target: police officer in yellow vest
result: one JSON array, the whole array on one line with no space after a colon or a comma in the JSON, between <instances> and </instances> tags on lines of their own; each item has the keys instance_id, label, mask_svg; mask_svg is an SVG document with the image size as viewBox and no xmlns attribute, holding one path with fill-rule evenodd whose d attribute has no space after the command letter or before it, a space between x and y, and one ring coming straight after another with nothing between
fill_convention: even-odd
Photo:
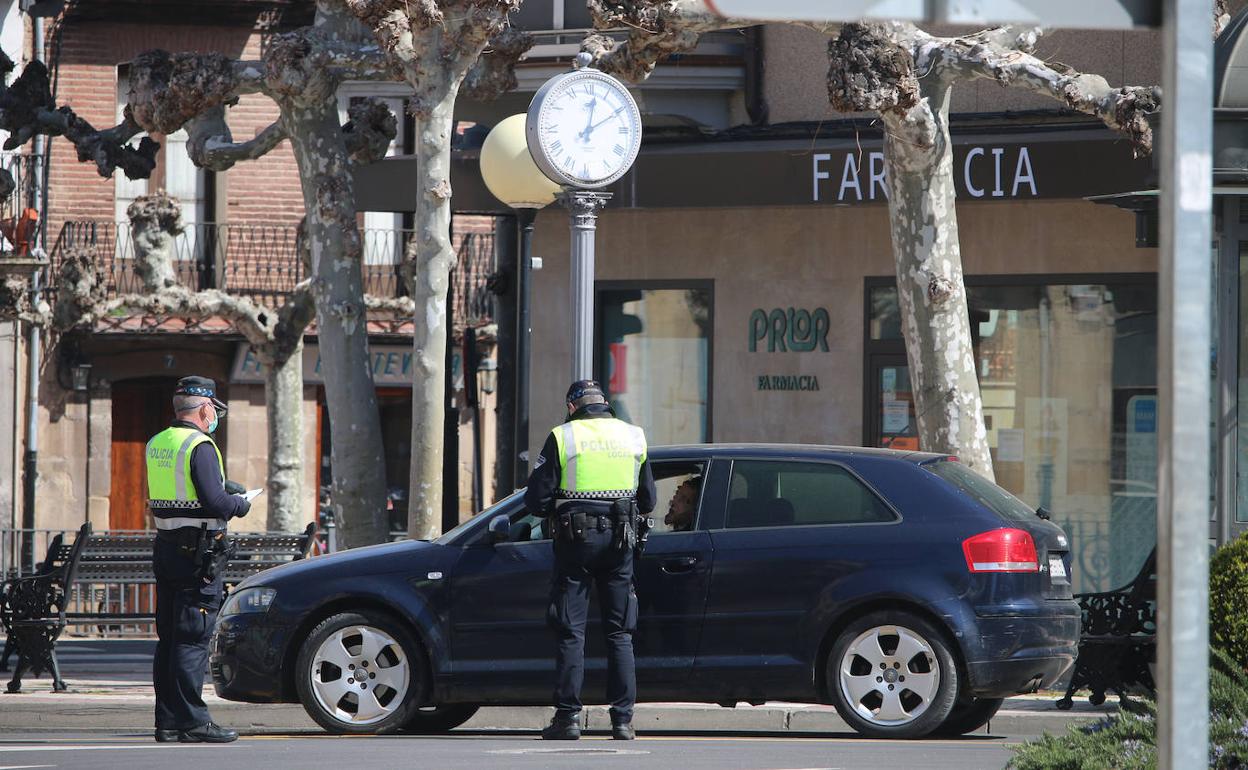
<instances>
[{"instance_id":1,"label":"police officer in yellow vest","mask_svg":"<svg viewBox=\"0 0 1248 770\"><path fill-rule=\"evenodd\" d=\"M173 400L175 421L147 443L146 456L149 505L156 529L153 557L157 599L156 624L158 639L153 668L155 696L155 737L158 742L221 743L237 740L237 733L213 724L201 695L208 656L208 647L223 594L221 570L227 546L224 536L228 520L247 514L251 503L238 493L243 491L241 485L226 481L221 453L211 438L227 408L216 396L214 380L193 376L179 379Z\"/></svg>"},{"instance_id":2,"label":"police officer in yellow vest","mask_svg":"<svg viewBox=\"0 0 1248 770\"><path fill-rule=\"evenodd\" d=\"M555 716L541 736L549 740L576 740L580 735L581 690L584 676L584 640L591 586L596 586L607 646L608 668L607 695L614 739L630 740L636 736L631 723L636 694L632 633L636 628L638 604L633 588L633 561L639 516L654 510L656 491L648 463L644 431L617 418L596 381L584 380L573 383L567 394L568 420L550 433L529 479L524 502L530 511L547 513L548 530L554 538L554 571L548 620L557 634Z\"/></svg>"}]
</instances>

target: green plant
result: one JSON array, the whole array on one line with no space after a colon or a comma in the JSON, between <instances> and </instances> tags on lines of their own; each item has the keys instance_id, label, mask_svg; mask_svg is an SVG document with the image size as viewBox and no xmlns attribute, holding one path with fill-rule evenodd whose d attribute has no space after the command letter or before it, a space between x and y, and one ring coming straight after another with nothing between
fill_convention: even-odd
<instances>
[{"instance_id":1,"label":"green plant","mask_svg":"<svg viewBox=\"0 0 1248 770\"><path fill-rule=\"evenodd\" d=\"M1211 558L1209 585L1209 609L1211 645L1228 653L1239 665L1241 669L1248 669L1248 533L1218 549Z\"/></svg>"},{"instance_id":2,"label":"green plant","mask_svg":"<svg viewBox=\"0 0 1248 770\"><path fill-rule=\"evenodd\" d=\"M1150 700L1124 701L1121 713L1091 724L1071 726L1065 735L1055 736L1048 735L1019 747L1008 766L1014 770L1151 770L1156 767L1156 705ZM1219 770L1243 770L1248 768L1248 671L1226 651L1213 648L1210 657L1210 767Z\"/></svg>"}]
</instances>

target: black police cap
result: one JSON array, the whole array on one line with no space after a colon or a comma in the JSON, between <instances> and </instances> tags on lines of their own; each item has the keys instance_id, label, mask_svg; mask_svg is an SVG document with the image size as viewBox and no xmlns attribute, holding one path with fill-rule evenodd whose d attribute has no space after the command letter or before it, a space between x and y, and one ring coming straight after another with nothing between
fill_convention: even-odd
<instances>
[{"instance_id":1,"label":"black police cap","mask_svg":"<svg viewBox=\"0 0 1248 770\"><path fill-rule=\"evenodd\" d=\"M216 387L214 379L198 376L188 376L180 379L176 386L175 395L199 396L209 398L217 410L223 411L227 409L226 405L216 397Z\"/></svg>"},{"instance_id":2,"label":"black police cap","mask_svg":"<svg viewBox=\"0 0 1248 770\"><path fill-rule=\"evenodd\" d=\"M604 392L597 381L588 379L575 381L569 388L567 392L566 403L580 405L595 403L606 403Z\"/></svg>"}]
</instances>

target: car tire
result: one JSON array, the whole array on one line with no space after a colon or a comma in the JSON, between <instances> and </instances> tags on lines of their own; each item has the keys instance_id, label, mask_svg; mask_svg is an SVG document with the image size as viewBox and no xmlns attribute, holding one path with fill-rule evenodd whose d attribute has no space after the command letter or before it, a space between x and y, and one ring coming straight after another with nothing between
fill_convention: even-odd
<instances>
[{"instance_id":1,"label":"car tire","mask_svg":"<svg viewBox=\"0 0 1248 770\"><path fill-rule=\"evenodd\" d=\"M481 708L477 705L451 704L450 705L421 707L415 710L403 727L404 732L420 734L434 734L447 732L465 723Z\"/></svg>"},{"instance_id":2,"label":"car tire","mask_svg":"<svg viewBox=\"0 0 1248 770\"><path fill-rule=\"evenodd\" d=\"M327 731L337 734L383 734L397 731L410 721L426 684L426 667L423 649L413 634L404 624L386 613L365 611L335 614L317 625L304 641L297 658L295 680L298 696L308 715Z\"/></svg>"},{"instance_id":3,"label":"car tire","mask_svg":"<svg viewBox=\"0 0 1248 770\"><path fill-rule=\"evenodd\" d=\"M982 698L968 697L958 701L949 715L935 732L939 735L954 737L973 732L988 723L1001 707L1004 702L1004 698Z\"/></svg>"},{"instance_id":4,"label":"car tire","mask_svg":"<svg viewBox=\"0 0 1248 770\"><path fill-rule=\"evenodd\" d=\"M954 706L959 687L957 663L942 631L923 618L902 611L879 611L853 620L840 632L832 646L826 666L826 685L833 704L842 718L856 731L866 736L886 738L918 738L933 733L946 721Z\"/></svg>"}]
</instances>

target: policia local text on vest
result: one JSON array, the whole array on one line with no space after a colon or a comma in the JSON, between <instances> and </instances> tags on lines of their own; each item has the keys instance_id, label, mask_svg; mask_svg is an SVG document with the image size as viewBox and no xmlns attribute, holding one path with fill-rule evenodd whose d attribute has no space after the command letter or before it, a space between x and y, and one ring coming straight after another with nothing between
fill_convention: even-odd
<instances>
[{"instance_id":1,"label":"policia local text on vest","mask_svg":"<svg viewBox=\"0 0 1248 770\"><path fill-rule=\"evenodd\" d=\"M557 637L556 662L555 715L542 738L569 740L580 738L579 719L584 671L584 638L591 587L597 587L608 654L608 693L614 739L633 739L632 717L636 694L632 633L636 628L638 604L633 588L634 550L648 526L641 517L654 509L656 492L647 460L647 446L643 430L616 418L596 381L578 381L569 388L567 399L569 419L550 433L529 479L525 499L527 510L547 514L547 532L553 536L554 570L548 619Z\"/></svg>"},{"instance_id":2,"label":"policia local text on vest","mask_svg":"<svg viewBox=\"0 0 1248 770\"><path fill-rule=\"evenodd\" d=\"M153 548L153 564L156 581L156 625L158 640L153 666L156 741L229 743L237 738L237 733L214 724L201 697L208 656L208 646L223 595L222 572L230 551L225 532L228 520L246 515L251 504L239 495L244 487L225 480L222 456L211 436L227 409L216 397L215 381L201 377L186 377L179 381L174 396L175 422L147 442L146 457L149 506L157 532Z\"/></svg>"}]
</instances>

